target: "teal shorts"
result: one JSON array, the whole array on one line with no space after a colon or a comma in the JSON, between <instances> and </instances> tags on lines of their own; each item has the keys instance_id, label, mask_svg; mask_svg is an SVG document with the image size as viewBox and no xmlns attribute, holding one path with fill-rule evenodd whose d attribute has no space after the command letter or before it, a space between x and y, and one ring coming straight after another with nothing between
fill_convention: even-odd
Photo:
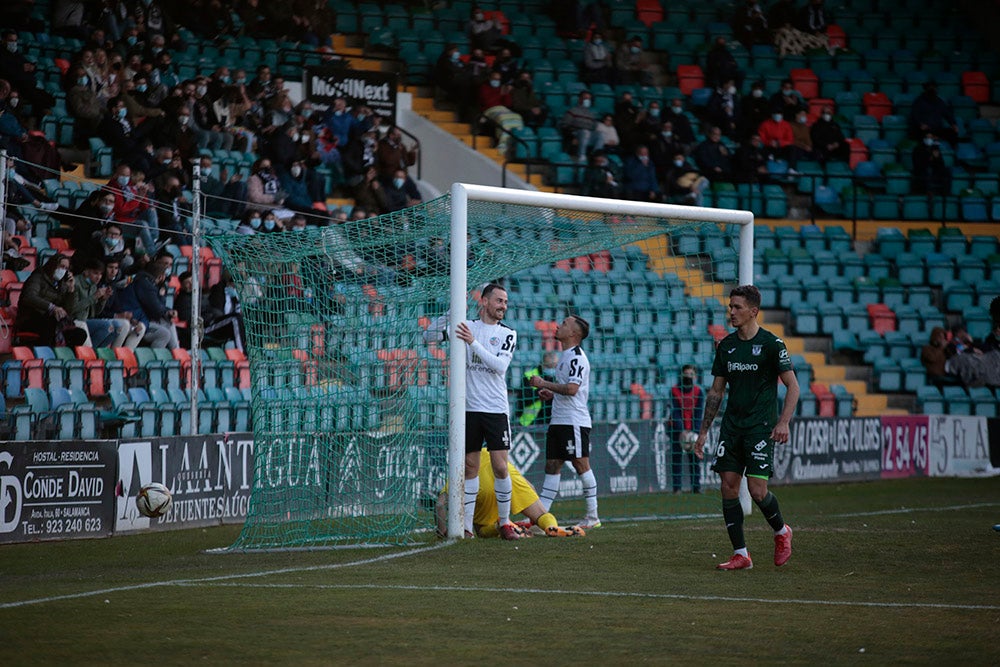
<instances>
[{"instance_id":1,"label":"teal shorts","mask_svg":"<svg viewBox=\"0 0 1000 667\"><path fill-rule=\"evenodd\" d=\"M771 429L750 432L736 433L721 430L716 452L715 460L712 469L719 473L726 472L733 472L750 477L769 479L773 474L773 460L774 442L771 438Z\"/></svg>"}]
</instances>

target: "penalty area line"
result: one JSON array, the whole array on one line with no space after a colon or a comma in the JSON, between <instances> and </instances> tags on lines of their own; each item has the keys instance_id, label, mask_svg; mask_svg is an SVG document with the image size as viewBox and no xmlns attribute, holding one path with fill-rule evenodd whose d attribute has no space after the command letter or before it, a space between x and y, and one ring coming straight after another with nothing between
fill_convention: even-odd
<instances>
[{"instance_id":1,"label":"penalty area line","mask_svg":"<svg viewBox=\"0 0 1000 667\"><path fill-rule=\"evenodd\" d=\"M455 541L446 541L437 544L355 561L340 563L286 568L192 579L181 579L142 583L32 599L0 603L0 609L6 609L66 600L90 597L119 592L128 592L158 587L181 586L188 586L217 583L241 579L259 578L275 575L332 570L374 564L436 550L451 545Z\"/></svg>"},{"instance_id":2,"label":"penalty area line","mask_svg":"<svg viewBox=\"0 0 1000 667\"><path fill-rule=\"evenodd\" d=\"M208 582L212 586L250 586L258 588L289 589L296 588L334 590L392 590L422 592L470 592L557 595L593 597L652 599L686 601L709 601L814 606L832 606L878 608L896 608L1000 611L1000 605L984 605L951 603L883 602L839 600L819 600L784 598L773 599L749 597L632 592L624 591L578 591L559 589L484 587L472 586L437 586L358 584L300 584L260 583L242 584L219 582ZM203 585L200 581L176 583L180 586L196 586Z\"/></svg>"}]
</instances>

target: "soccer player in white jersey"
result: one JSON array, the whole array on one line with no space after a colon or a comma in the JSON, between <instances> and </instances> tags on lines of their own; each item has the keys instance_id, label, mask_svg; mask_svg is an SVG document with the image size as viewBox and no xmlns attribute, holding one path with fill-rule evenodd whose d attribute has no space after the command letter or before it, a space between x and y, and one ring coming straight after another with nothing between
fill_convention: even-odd
<instances>
[{"instance_id":1,"label":"soccer player in white jersey","mask_svg":"<svg viewBox=\"0 0 1000 667\"><path fill-rule=\"evenodd\" d=\"M547 512L558 494L562 467L565 461L569 461L581 479L585 500L586 518L579 526L585 529L599 528L601 524L598 514L597 483L589 462L589 438L592 422L588 407L590 376L589 360L579 344L589 335L589 322L576 315L569 315L557 328L555 337L564 349L557 366L555 382L548 381L539 376L531 377L530 384L539 389L539 395L545 400L552 400L551 421L547 432L545 476L540 501Z\"/></svg>"},{"instance_id":2,"label":"soccer player in white jersey","mask_svg":"<svg viewBox=\"0 0 1000 667\"><path fill-rule=\"evenodd\" d=\"M465 530L467 537L474 536L473 517L479 486L480 453L484 442L489 453L495 480L494 486L498 510L500 536L509 540L519 539L522 535L520 528L510 522L512 484L508 470L508 453L511 442L506 376L506 372L516 350L517 332L501 322L508 305L508 294L502 286L490 283L482 289L479 305L479 319L459 322L456 328L456 337L466 343L466 450L464 490ZM425 340L444 340L447 336L437 324L433 324L424 335Z\"/></svg>"}]
</instances>

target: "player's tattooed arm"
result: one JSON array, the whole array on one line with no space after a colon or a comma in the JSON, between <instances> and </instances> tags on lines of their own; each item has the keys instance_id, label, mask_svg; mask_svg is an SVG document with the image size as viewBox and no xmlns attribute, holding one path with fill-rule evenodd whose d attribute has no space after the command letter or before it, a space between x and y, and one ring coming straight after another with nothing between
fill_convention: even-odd
<instances>
[{"instance_id":1,"label":"player's tattooed arm","mask_svg":"<svg viewBox=\"0 0 1000 667\"><path fill-rule=\"evenodd\" d=\"M725 378L716 376L706 395L705 405L703 419L701 427L700 434L704 435L708 433L714 420L717 415L723 400L726 383Z\"/></svg>"},{"instance_id":2,"label":"player's tattooed arm","mask_svg":"<svg viewBox=\"0 0 1000 667\"><path fill-rule=\"evenodd\" d=\"M722 402L722 396L709 392L706 398L704 417L702 423L701 431L707 433L718 412Z\"/></svg>"}]
</instances>

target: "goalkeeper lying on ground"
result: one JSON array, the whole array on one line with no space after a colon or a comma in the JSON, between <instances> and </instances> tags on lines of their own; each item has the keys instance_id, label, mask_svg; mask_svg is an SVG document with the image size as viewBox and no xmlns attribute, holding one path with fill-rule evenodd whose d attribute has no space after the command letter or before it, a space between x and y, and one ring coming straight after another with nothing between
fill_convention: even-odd
<instances>
[{"instance_id":1,"label":"goalkeeper lying on ground","mask_svg":"<svg viewBox=\"0 0 1000 667\"><path fill-rule=\"evenodd\" d=\"M585 536L584 531L578 527L566 528L558 526L556 519L551 513L545 511L533 486L509 460L508 468L513 483L510 515L523 514L527 520L514 523L524 532L525 537L532 535L531 529L536 527L542 533L550 537ZM498 523L499 519L496 498L494 491L494 476L489 460L489 454L484 448L481 452L481 464L479 470L480 485L476 499L473 523L477 536L482 538L499 536ZM447 532L447 484L439 494L436 506L437 534L443 538Z\"/></svg>"}]
</instances>

